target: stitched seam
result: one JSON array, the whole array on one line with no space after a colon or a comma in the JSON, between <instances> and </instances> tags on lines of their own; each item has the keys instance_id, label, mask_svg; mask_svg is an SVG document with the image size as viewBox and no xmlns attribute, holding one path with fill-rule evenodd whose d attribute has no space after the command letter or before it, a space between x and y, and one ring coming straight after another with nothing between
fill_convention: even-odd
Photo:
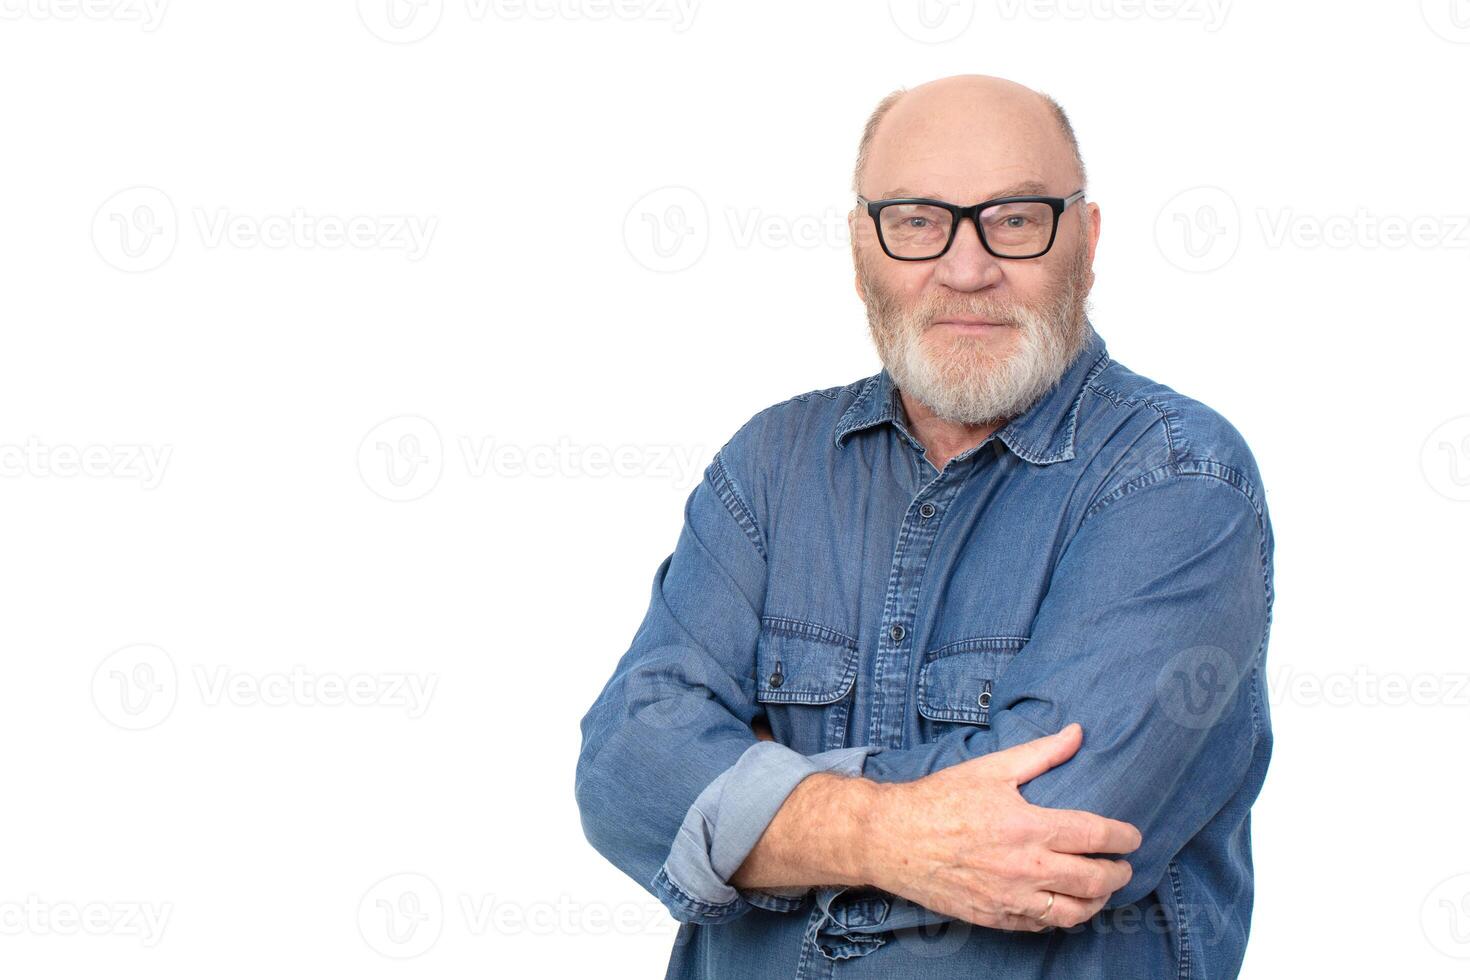
<instances>
[{"instance_id":1,"label":"stitched seam","mask_svg":"<svg viewBox=\"0 0 1470 980\"><path fill-rule=\"evenodd\" d=\"M1182 882L1179 877L1176 861L1170 861L1165 869L1170 881L1179 935L1179 965L1178 980L1189 980L1192 969L1192 959L1189 944L1189 927L1185 912L1186 907L1183 898Z\"/></svg>"},{"instance_id":2,"label":"stitched seam","mask_svg":"<svg viewBox=\"0 0 1470 980\"><path fill-rule=\"evenodd\" d=\"M669 877L666 868L661 868L653 881L655 888L666 888L673 896L687 913L704 918L716 918L738 909L744 900L738 898L730 902L717 904L705 902L692 896Z\"/></svg>"},{"instance_id":3,"label":"stitched seam","mask_svg":"<svg viewBox=\"0 0 1470 980\"><path fill-rule=\"evenodd\" d=\"M813 638L829 642L852 649L858 649L858 644L856 640L836 630L810 622L787 617L768 615L762 617L762 624L772 632L806 638Z\"/></svg>"},{"instance_id":4,"label":"stitched seam","mask_svg":"<svg viewBox=\"0 0 1470 980\"><path fill-rule=\"evenodd\" d=\"M1202 476L1216 479L1233 487L1247 499L1262 525L1261 508L1256 499L1255 489L1248 479L1240 471L1212 459L1178 457L1131 479L1095 501L1084 514L1084 520L1126 495L1159 482L1170 476Z\"/></svg>"},{"instance_id":5,"label":"stitched seam","mask_svg":"<svg viewBox=\"0 0 1470 980\"><path fill-rule=\"evenodd\" d=\"M920 670L917 698L918 713L922 716L936 721L961 721L989 725L990 704L983 707L976 703L972 706L967 702L962 702L961 706L955 707L931 697L931 691L937 686L933 682L934 665L941 661L931 660ZM983 691L993 694L994 677L981 677ZM1007 664L999 664L994 671L995 675L1001 673Z\"/></svg>"},{"instance_id":6,"label":"stitched seam","mask_svg":"<svg viewBox=\"0 0 1470 980\"><path fill-rule=\"evenodd\" d=\"M848 407L838 421L838 430L835 436L835 440L839 446L843 445L846 436L877 421L876 417L871 415L858 419L849 420L848 416L852 414L855 407L863 402L868 396L872 388L879 383L879 377L875 375L867 380L852 403Z\"/></svg>"},{"instance_id":7,"label":"stitched seam","mask_svg":"<svg viewBox=\"0 0 1470 980\"><path fill-rule=\"evenodd\" d=\"M1020 650L1029 640L1029 636L994 636L960 639L930 651L927 657L936 658L953 653L968 652L976 650L990 650L1003 651Z\"/></svg>"},{"instance_id":8,"label":"stitched seam","mask_svg":"<svg viewBox=\"0 0 1470 980\"><path fill-rule=\"evenodd\" d=\"M752 512L739 494L737 485L729 473L724 463L721 450L715 454L710 466L712 485L721 500L757 550L763 560L768 557L761 532Z\"/></svg>"},{"instance_id":9,"label":"stitched seam","mask_svg":"<svg viewBox=\"0 0 1470 980\"><path fill-rule=\"evenodd\" d=\"M1099 381L1089 385L1095 392L1106 397L1118 407L1134 407L1141 404L1153 410L1163 422L1171 460L1180 452L1179 445L1183 442L1182 433L1182 421L1177 412L1160 402L1145 396L1124 396L1117 389L1111 388Z\"/></svg>"}]
</instances>

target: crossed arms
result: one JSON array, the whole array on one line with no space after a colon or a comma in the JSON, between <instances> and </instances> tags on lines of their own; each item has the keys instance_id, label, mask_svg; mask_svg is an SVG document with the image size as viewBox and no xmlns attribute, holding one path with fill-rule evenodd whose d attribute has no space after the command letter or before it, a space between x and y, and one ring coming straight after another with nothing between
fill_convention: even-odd
<instances>
[{"instance_id":1,"label":"crossed arms","mask_svg":"<svg viewBox=\"0 0 1470 980\"><path fill-rule=\"evenodd\" d=\"M996 685L989 726L957 731L909 750L862 746L806 757L756 736L752 662L763 609L766 555L762 538L726 469L721 450L689 498L679 542L655 573L650 608L630 647L583 721L576 790L586 836L607 858L655 894L683 921L718 923L758 906L790 910L809 887L824 887L830 901L847 886L873 885L915 902L920 922L952 917L999 928L1026 929L1081 922L1099 909L1136 902L1157 888L1168 863L1230 799L1244 778L1263 725L1255 679L1270 622L1269 526L1248 485L1217 462L1178 460L1095 501L1061 557L1024 649Z\"/></svg>"}]
</instances>

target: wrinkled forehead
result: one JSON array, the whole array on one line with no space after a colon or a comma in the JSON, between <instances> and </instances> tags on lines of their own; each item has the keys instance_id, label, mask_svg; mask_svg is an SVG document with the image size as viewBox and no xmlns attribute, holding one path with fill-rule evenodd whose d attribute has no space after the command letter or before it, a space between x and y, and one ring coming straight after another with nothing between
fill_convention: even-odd
<instances>
[{"instance_id":1,"label":"wrinkled forehead","mask_svg":"<svg viewBox=\"0 0 1470 980\"><path fill-rule=\"evenodd\" d=\"M1011 194L1045 194L1064 196L1077 190L1078 176L1069 146L1053 116L1041 105L976 101L940 106L907 106L901 101L886 115L874 136L862 182L864 196L874 199L901 196L936 197L962 205Z\"/></svg>"}]
</instances>

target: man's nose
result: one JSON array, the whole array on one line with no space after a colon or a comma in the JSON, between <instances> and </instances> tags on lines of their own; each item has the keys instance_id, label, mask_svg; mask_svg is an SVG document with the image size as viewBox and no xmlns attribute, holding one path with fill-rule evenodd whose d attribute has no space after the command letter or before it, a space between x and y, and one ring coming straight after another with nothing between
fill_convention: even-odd
<instances>
[{"instance_id":1,"label":"man's nose","mask_svg":"<svg viewBox=\"0 0 1470 980\"><path fill-rule=\"evenodd\" d=\"M936 261L935 279L940 283L958 291L975 291L996 285L1003 279L1004 270L999 261L985 249L981 242L975 222L967 218L961 221L949 250Z\"/></svg>"}]
</instances>

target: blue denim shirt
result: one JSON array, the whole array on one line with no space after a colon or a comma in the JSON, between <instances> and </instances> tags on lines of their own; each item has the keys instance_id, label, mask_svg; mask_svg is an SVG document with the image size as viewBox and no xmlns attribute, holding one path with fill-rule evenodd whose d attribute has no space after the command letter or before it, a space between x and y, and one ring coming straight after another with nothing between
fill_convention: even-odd
<instances>
[{"instance_id":1,"label":"blue denim shirt","mask_svg":"<svg viewBox=\"0 0 1470 980\"><path fill-rule=\"evenodd\" d=\"M1273 540L1261 479L1247 443L1222 415L1113 361L1091 323L1088 344L1054 388L988 439L936 469L912 434L888 371L839 387L805 393L759 411L716 453L687 501L677 547L655 570L648 614L583 722L575 789L588 841L664 903L681 924L668 977L1037 978L1223 978L1239 973L1254 897L1248 814L1266 773L1272 739L1263 675L1272 604ZM943 916L870 886L739 890L728 883L794 786L815 771L902 782L1048 734L1081 722L1085 741L1074 758L1021 787L1033 805L1081 809L1133 823L1143 834L1131 881L1087 924L1035 934L993 930ZM766 714L775 741L757 741L750 722Z\"/></svg>"}]
</instances>

